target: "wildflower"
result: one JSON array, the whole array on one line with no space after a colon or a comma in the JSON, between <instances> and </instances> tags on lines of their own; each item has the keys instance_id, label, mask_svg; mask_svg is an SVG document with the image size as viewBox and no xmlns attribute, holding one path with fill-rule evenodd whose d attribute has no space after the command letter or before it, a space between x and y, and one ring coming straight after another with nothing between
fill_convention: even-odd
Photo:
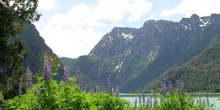
<instances>
[{"instance_id":1,"label":"wildflower","mask_svg":"<svg viewBox=\"0 0 220 110\"><path fill-rule=\"evenodd\" d=\"M90 88L90 94L91 96L94 92L92 88Z\"/></svg>"},{"instance_id":2,"label":"wildflower","mask_svg":"<svg viewBox=\"0 0 220 110\"><path fill-rule=\"evenodd\" d=\"M166 84L162 79L161 81L161 89L160 93L161 95L165 95L166 93L166 87L167 89Z\"/></svg>"},{"instance_id":3,"label":"wildflower","mask_svg":"<svg viewBox=\"0 0 220 110\"><path fill-rule=\"evenodd\" d=\"M120 93L119 87L117 85L115 92L115 96L118 97L119 97Z\"/></svg>"},{"instance_id":4,"label":"wildflower","mask_svg":"<svg viewBox=\"0 0 220 110\"><path fill-rule=\"evenodd\" d=\"M99 93L100 92L99 87L97 84L96 89L96 93Z\"/></svg>"},{"instance_id":5,"label":"wildflower","mask_svg":"<svg viewBox=\"0 0 220 110\"><path fill-rule=\"evenodd\" d=\"M141 93L139 91L139 105L141 105Z\"/></svg>"},{"instance_id":6,"label":"wildflower","mask_svg":"<svg viewBox=\"0 0 220 110\"><path fill-rule=\"evenodd\" d=\"M182 81L180 81L180 89L182 93L184 93L185 87L184 82Z\"/></svg>"},{"instance_id":7,"label":"wildflower","mask_svg":"<svg viewBox=\"0 0 220 110\"><path fill-rule=\"evenodd\" d=\"M18 95L21 96L22 94L22 79L20 79L18 91Z\"/></svg>"},{"instance_id":8,"label":"wildflower","mask_svg":"<svg viewBox=\"0 0 220 110\"><path fill-rule=\"evenodd\" d=\"M177 80L176 83L177 88L179 89L180 87L180 82L181 84L180 80Z\"/></svg>"},{"instance_id":9,"label":"wildflower","mask_svg":"<svg viewBox=\"0 0 220 110\"><path fill-rule=\"evenodd\" d=\"M63 78L66 83L70 82L69 81L69 67L66 65L65 64L64 71L64 77Z\"/></svg>"},{"instance_id":10,"label":"wildflower","mask_svg":"<svg viewBox=\"0 0 220 110\"><path fill-rule=\"evenodd\" d=\"M32 82L31 73L29 66L27 66L26 73L26 80L28 87L31 87L32 86Z\"/></svg>"},{"instance_id":11,"label":"wildflower","mask_svg":"<svg viewBox=\"0 0 220 110\"><path fill-rule=\"evenodd\" d=\"M109 75L108 78L108 88L111 89L112 87L111 88L111 83L110 79L111 75Z\"/></svg>"},{"instance_id":12,"label":"wildflower","mask_svg":"<svg viewBox=\"0 0 220 110\"><path fill-rule=\"evenodd\" d=\"M173 89L172 81L168 81L168 88L170 93L172 93Z\"/></svg>"},{"instance_id":13,"label":"wildflower","mask_svg":"<svg viewBox=\"0 0 220 110\"><path fill-rule=\"evenodd\" d=\"M143 106L145 103L145 89L142 90L142 94Z\"/></svg>"},{"instance_id":14,"label":"wildflower","mask_svg":"<svg viewBox=\"0 0 220 110\"><path fill-rule=\"evenodd\" d=\"M45 81L48 82L51 80L51 65L47 56L48 55L44 55L44 69L45 77Z\"/></svg>"},{"instance_id":15,"label":"wildflower","mask_svg":"<svg viewBox=\"0 0 220 110\"><path fill-rule=\"evenodd\" d=\"M79 72L81 71L78 70L77 75L77 82L79 85L82 90L82 80L83 74Z\"/></svg>"},{"instance_id":16,"label":"wildflower","mask_svg":"<svg viewBox=\"0 0 220 110\"><path fill-rule=\"evenodd\" d=\"M115 93L114 90L113 86L111 90L112 90L112 95L116 94Z\"/></svg>"}]
</instances>

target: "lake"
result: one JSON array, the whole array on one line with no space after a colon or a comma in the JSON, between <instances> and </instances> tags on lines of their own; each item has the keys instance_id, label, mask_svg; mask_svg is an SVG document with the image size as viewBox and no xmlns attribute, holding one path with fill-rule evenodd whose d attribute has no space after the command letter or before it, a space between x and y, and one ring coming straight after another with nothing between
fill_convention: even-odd
<instances>
[{"instance_id":1,"label":"lake","mask_svg":"<svg viewBox=\"0 0 220 110\"><path fill-rule=\"evenodd\" d=\"M208 96L209 103L214 105L215 110L220 110L220 100L218 100L220 97L220 93L209 93L208 95L209 97ZM133 94L121 93L120 96L121 98L126 100L132 104L133 106L135 102L136 99L137 105L139 105L139 94ZM199 97L196 99L204 101L206 104L206 96L207 94L205 93L193 93L192 96ZM147 99L152 97L152 94L145 94L145 104L147 101ZM159 98L156 98L158 102L159 102ZM141 96L141 101L143 100ZM159 94L155 95L158 96L158 95ZM152 99L153 101L153 98ZM142 102L141 103L142 105Z\"/></svg>"}]
</instances>

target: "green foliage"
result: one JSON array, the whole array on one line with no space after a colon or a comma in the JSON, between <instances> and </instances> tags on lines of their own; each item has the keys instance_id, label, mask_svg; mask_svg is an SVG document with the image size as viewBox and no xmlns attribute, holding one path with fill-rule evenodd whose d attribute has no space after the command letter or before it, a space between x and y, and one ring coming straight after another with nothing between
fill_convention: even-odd
<instances>
[{"instance_id":1,"label":"green foliage","mask_svg":"<svg viewBox=\"0 0 220 110\"><path fill-rule=\"evenodd\" d=\"M206 106L204 105L202 105L196 104L196 99L194 97L190 96L187 94L183 94L177 91L177 92L170 94L169 93L164 96L161 96L161 101L159 105L156 110L207 110Z\"/></svg>"},{"instance_id":2,"label":"green foliage","mask_svg":"<svg viewBox=\"0 0 220 110\"><path fill-rule=\"evenodd\" d=\"M220 83L220 79L219 81L220 75L220 51L220 43L218 40L218 42L214 44L209 48L205 51L198 55L199 56L194 57L183 65L178 67L173 68L168 71L164 74L164 79L174 81L178 79L184 80L186 83L189 90L194 91L211 91L218 92L220 91L220 87L218 86Z\"/></svg>"},{"instance_id":3,"label":"green foliage","mask_svg":"<svg viewBox=\"0 0 220 110\"><path fill-rule=\"evenodd\" d=\"M92 100L91 100L94 105L96 108L96 110L124 110L129 107L129 103L124 100L121 99L111 95L107 93L103 93L105 92L98 94L96 94L92 95Z\"/></svg>"},{"instance_id":4,"label":"green foliage","mask_svg":"<svg viewBox=\"0 0 220 110\"><path fill-rule=\"evenodd\" d=\"M69 83L67 84L62 81L59 84L57 81L53 80L49 83L47 83L43 82L36 85L29 89L28 89L27 93L21 96L16 97L13 99L9 99L8 101L8 105L9 109L14 109L31 110L29 109L40 110L42 109L47 110L98 110L121 110L125 109L126 105L129 103L121 99L111 95L107 93L103 93L90 95L80 90L78 86L75 82L75 79L71 79Z\"/></svg>"},{"instance_id":5,"label":"green foliage","mask_svg":"<svg viewBox=\"0 0 220 110\"><path fill-rule=\"evenodd\" d=\"M26 51L24 51L23 44L23 40L18 37L13 37L19 32L23 29L25 25L33 21L38 21L40 16L41 16L37 11L36 13L37 4L38 0L4 0L0 2L0 32L0 63L0 85L4 85L0 87L0 90L2 90L5 99L7 99L12 98L17 95L17 88L18 80L22 73L22 66L21 64L24 59L26 55Z\"/></svg>"},{"instance_id":6,"label":"green foliage","mask_svg":"<svg viewBox=\"0 0 220 110\"><path fill-rule=\"evenodd\" d=\"M196 98L191 96L187 94L185 94L179 91L178 90L172 93L168 93L165 95L160 97L160 103L155 107L150 107L144 106L134 107L130 106L129 102L126 101L116 97L108 93L102 92L101 93L89 94L80 90L79 86L75 83L75 79L70 79L70 82L68 84L62 81L59 83L56 81L52 80L51 82L47 83L43 82L39 83L28 89L28 91L24 95L13 98L8 100L5 107L9 107L7 109L38 110L44 109L45 110L140 110L144 109L153 110L208 110L206 109L212 110L212 107L208 108L205 104L197 103Z\"/></svg>"}]
</instances>

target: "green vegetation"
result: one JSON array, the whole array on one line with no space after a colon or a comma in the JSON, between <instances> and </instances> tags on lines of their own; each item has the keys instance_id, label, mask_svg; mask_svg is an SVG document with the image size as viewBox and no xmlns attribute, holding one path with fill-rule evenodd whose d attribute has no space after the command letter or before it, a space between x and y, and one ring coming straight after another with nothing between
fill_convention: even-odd
<instances>
[{"instance_id":1,"label":"green vegetation","mask_svg":"<svg viewBox=\"0 0 220 110\"><path fill-rule=\"evenodd\" d=\"M36 31L32 31L34 27L30 22L37 21L41 15L36 11L38 0L2 0L0 4L0 62L0 110L49 110L135 110L140 109L163 110L198 110L213 109L207 104L202 104L200 99L199 103L196 103L195 98L183 93L181 89L168 93L161 93L159 104L155 99L153 103L148 98L146 105L143 101L143 105L137 106L138 105L133 106L128 102L114 95L115 93L110 93L111 87L119 83L115 81L108 87L103 86L104 90L98 90L97 89L95 94L92 89L88 93L85 89L95 87L97 78L101 82L107 82L108 75L110 80L110 76L114 78L127 77L128 79L121 79L121 85L129 85L128 80L136 81L135 76L145 72L155 73L153 72L161 73L169 67L162 68L160 71L146 70L145 69L152 61L148 57L140 57L141 48L145 48L146 44L135 52L135 54L129 56L130 52L128 51L120 56L121 61L117 57L109 58L102 61L98 56L94 55L86 56L82 56L78 59L69 62L69 59L64 59L67 63L71 64L73 69L72 72L78 71L78 67L84 67L79 70L85 73L88 81L83 82L84 83L95 81L91 84L82 84L82 74L78 74L77 78L69 78L69 68L65 65L64 70L61 71L58 57L52 53L52 51L45 45L40 48L35 48L37 44L32 41L37 41L38 34ZM220 84L218 80L220 77L219 73L220 51L220 44L219 42L198 56L194 58L182 66L171 70L166 73L170 76L165 79L174 81L178 78L186 81L191 90L209 90L220 91L220 88L216 85ZM163 62L171 61L172 57L168 57L171 59L162 60L158 59L149 68L155 68L159 66L164 67ZM33 42L33 45L24 45L22 34L27 36L34 35L32 40L23 38L28 42ZM115 54L119 51L114 46L110 46L110 56ZM32 61L32 65L24 61L25 58ZM23 75L23 66L27 68L27 73ZM143 80L139 80L135 85L140 86ZM27 55L28 51L25 48L30 48L31 55ZM148 77L152 78L158 76L149 74ZM21 31L26 27L29 32ZM45 52L49 52L49 57L45 54L41 54ZM31 70L37 73L32 75ZM59 81L54 79L61 79L61 78L65 79ZM63 74L56 74L62 71L63 71ZM104 91L107 87L109 92ZM39 64L39 62L44 62L43 64ZM141 79L147 78L141 76ZM43 70L39 69L44 66ZM149 62L145 62L148 58ZM127 70L126 68L131 69L133 70ZM133 85L136 83L130 82ZM22 33L19 36L18 33ZM40 42L44 42L42 39ZM44 61L40 60L44 58ZM30 69L28 65L32 67ZM132 76L129 80L129 76ZM84 87L89 85L90 87ZM170 54L165 55L170 56Z\"/></svg>"},{"instance_id":2,"label":"green vegetation","mask_svg":"<svg viewBox=\"0 0 220 110\"><path fill-rule=\"evenodd\" d=\"M169 80L173 81L177 79L180 79L185 81L189 90L194 91L199 91L220 92L220 87L218 86L220 83L220 59L220 41L218 41L214 44L208 49L202 53L195 57L194 57L190 60L181 66L173 68L168 71L162 76L164 78L165 76L165 80Z\"/></svg>"},{"instance_id":3,"label":"green vegetation","mask_svg":"<svg viewBox=\"0 0 220 110\"><path fill-rule=\"evenodd\" d=\"M26 52L23 47L23 41L22 39L18 37L13 37L17 34L24 28L24 26L30 22L34 21L38 21L40 16L41 16L37 11L36 13L37 4L38 0L1 0L0 5L0 35L0 65L0 90L2 90L3 95L6 99L15 97L16 95L16 91L13 91L18 88L17 83L18 85L18 80L22 73L22 66L21 64L24 59L26 55Z\"/></svg>"},{"instance_id":4,"label":"green vegetation","mask_svg":"<svg viewBox=\"0 0 220 110\"><path fill-rule=\"evenodd\" d=\"M50 68L57 68L53 62L49 63L54 60L46 55L44 57L44 71L38 77L38 83L32 85L31 80L31 75L30 71L27 71L26 76L26 81L28 82L23 83L19 82L19 96L7 100L3 100L1 105L1 109L6 110L10 109L15 110L13 109L20 110L42 110L40 109L49 110L139 110L143 109L156 110L205 110L209 107L210 110L213 110L209 105L201 103L196 103L195 98L184 93L184 82L179 82L177 91L172 91L172 83L169 83L169 88L167 88L165 83L162 83L161 90L160 100L159 104L155 99L156 99L154 94L154 100L152 103L152 97L147 99L147 103L142 105L138 106L137 105L133 106L128 102L116 96L111 93L108 93L104 91L96 90L95 94L92 90L88 93L81 89L80 81L79 77L75 78L69 78L69 71L68 66L65 66L64 71L63 77L64 81L57 81L52 79L52 75L53 77L57 73ZM23 89L21 88L27 88L25 92L22 95ZM169 90L169 94L165 92Z\"/></svg>"},{"instance_id":5,"label":"green vegetation","mask_svg":"<svg viewBox=\"0 0 220 110\"><path fill-rule=\"evenodd\" d=\"M31 110L29 109L38 110L42 110L40 109L49 110L123 110L128 104L127 102L107 93L102 92L102 93L97 94L93 94L91 95L80 90L73 78L71 82L67 84L62 81L59 84L58 82L53 80L48 83L50 84L45 84L45 82L40 83L29 89L27 93L23 95L10 100L8 100L8 105L9 109L16 109Z\"/></svg>"}]
</instances>

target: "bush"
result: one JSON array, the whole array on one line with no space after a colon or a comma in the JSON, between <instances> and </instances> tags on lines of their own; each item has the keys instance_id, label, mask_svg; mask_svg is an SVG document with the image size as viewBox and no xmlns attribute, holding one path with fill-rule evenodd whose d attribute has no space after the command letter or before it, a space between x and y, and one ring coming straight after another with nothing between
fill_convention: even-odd
<instances>
[{"instance_id":1,"label":"bush","mask_svg":"<svg viewBox=\"0 0 220 110\"><path fill-rule=\"evenodd\" d=\"M23 95L15 97L15 98L8 100L8 103L9 109L13 109L32 110L30 109L39 110L43 109L46 110L122 110L126 109L127 106L128 108L129 103L108 93L103 92L99 94L97 93L91 95L80 90L78 85L71 83L67 84L63 82L58 83L57 81L52 80L48 83L44 82L45 83L40 83L28 89L27 93Z\"/></svg>"}]
</instances>

